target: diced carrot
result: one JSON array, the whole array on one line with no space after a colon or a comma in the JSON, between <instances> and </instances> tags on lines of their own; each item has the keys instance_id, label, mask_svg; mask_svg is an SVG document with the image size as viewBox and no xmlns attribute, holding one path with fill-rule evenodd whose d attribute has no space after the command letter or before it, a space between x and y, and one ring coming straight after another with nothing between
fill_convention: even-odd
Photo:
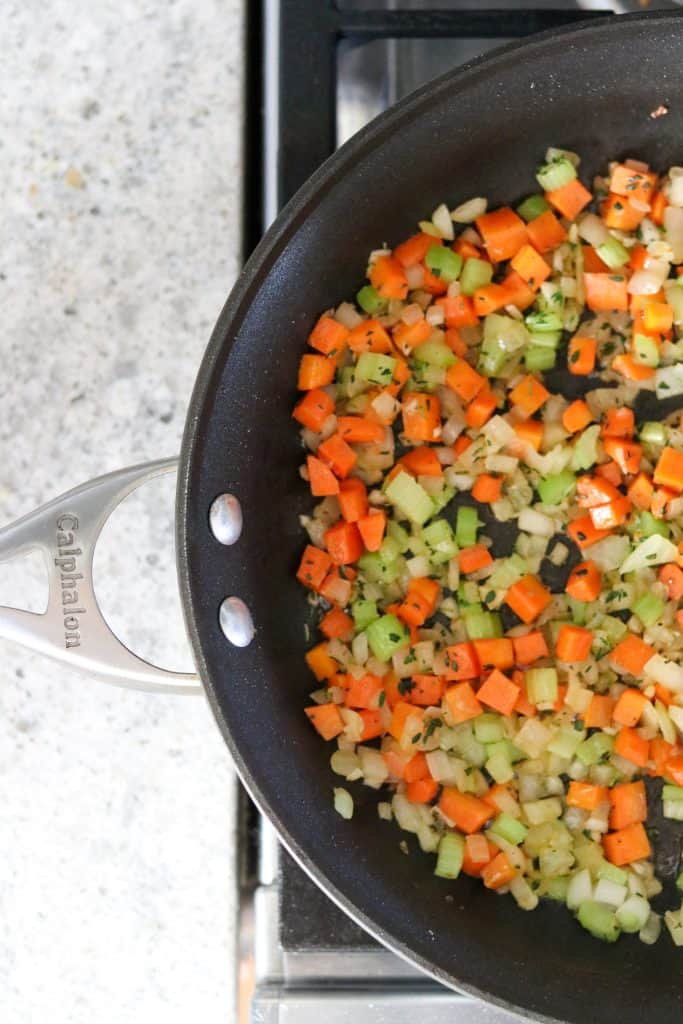
<instances>
[{"instance_id":1,"label":"diced carrot","mask_svg":"<svg viewBox=\"0 0 683 1024\"><path fill-rule=\"evenodd\" d=\"M329 639L343 637L352 633L353 629L353 619L340 608L334 607L324 615L320 622L319 627L322 633Z\"/></svg>"},{"instance_id":2,"label":"diced carrot","mask_svg":"<svg viewBox=\"0 0 683 1024\"><path fill-rule=\"evenodd\" d=\"M583 508L590 508L603 505L620 497L621 493L611 482L603 478L589 474L583 474L576 480L577 490L577 504Z\"/></svg>"},{"instance_id":3,"label":"diced carrot","mask_svg":"<svg viewBox=\"0 0 683 1024\"><path fill-rule=\"evenodd\" d=\"M315 705L305 708L304 711L315 728L322 737L326 740L331 740L340 734L344 728L344 723L339 709L337 705L333 703L327 703L327 704Z\"/></svg>"},{"instance_id":4,"label":"diced carrot","mask_svg":"<svg viewBox=\"0 0 683 1024\"><path fill-rule=\"evenodd\" d=\"M583 720L586 728L597 728L602 729L612 726L612 712L614 705L614 701L610 696L594 694L587 708L583 714Z\"/></svg>"},{"instance_id":5,"label":"diced carrot","mask_svg":"<svg viewBox=\"0 0 683 1024\"><path fill-rule=\"evenodd\" d=\"M663 518L667 511L669 504L678 497L677 493L673 490L665 487L654 489L650 505L650 510L655 518Z\"/></svg>"},{"instance_id":6,"label":"diced carrot","mask_svg":"<svg viewBox=\"0 0 683 1024\"><path fill-rule=\"evenodd\" d=\"M443 469L434 449L427 446L422 446L412 449L402 456L399 462L406 467L413 473L418 476L442 477L443 473Z\"/></svg>"},{"instance_id":7,"label":"diced carrot","mask_svg":"<svg viewBox=\"0 0 683 1024\"><path fill-rule=\"evenodd\" d=\"M673 693L661 684L659 683L655 683L655 697L659 700L667 707L673 703L674 697Z\"/></svg>"},{"instance_id":8,"label":"diced carrot","mask_svg":"<svg viewBox=\"0 0 683 1024\"><path fill-rule=\"evenodd\" d=\"M301 424L314 432L320 432L325 422L334 410L334 401L327 393L319 389L312 389L307 392L295 408L292 415Z\"/></svg>"},{"instance_id":9,"label":"diced carrot","mask_svg":"<svg viewBox=\"0 0 683 1024\"><path fill-rule=\"evenodd\" d=\"M496 668L503 671L513 668L514 664L514 652L512 640L508 638L498 638L496 639L477 639L472 641L481 667L481 671L486 672Z\"/></svg>"},{"instance_id":10,"label":"diced carrot","mask_svg":"<svg viewBox=\"0 0 683 1024\"><path fill-rule=\"evenodd\" d=\"M338 565L343 565L355 562L363 552L363 544L356 524L340 521L328 529L324 535L325 545L334 563Z\"/></svg>"},{"instance_id":11,"label":"diced carrot","mask_svg":"<svg viewBox=\"0 0 683 1024\"><path fill-rule=\"evenodd\" d=\"M587 404L581 399L577 399L568 406L565 410L562 417L562 423L565 430L569 433L576 433L583 430L588 424L592 422L593 417Z\"/></svg>"},{"instance_id":12,"label":"diced carrot","mask_svg":"<svg viewBox=\"0 0 683 1024\"><path fill-rule=\"evenodd\" d=\"M520 408L530 417L546 402L550 395L546 388L533 375L529 374L523 378L509 394L509 400L516 406Z\"/></svg>"},{"instance_id":13,"label":"diced carrot","mask_svg":"<svg viewBox=\"0 0 683 1024\"><path fill-rule=\"evenodd\" d=\"M542 658L547 657L549 653L545 638L542 632L536 630L530 632L523 636L513 637L512 641L513 645L515 660L518 665L527 666Z\"/></svg>"},{"instance_id":14,"label":"diced carrot","mask_svg":"<svg viewBox=\"0 0 683 1024\"><path fill-rule=\"evenodd\" d=\"M323 388L333 381L336 370L336 363L334 359L321 355L307 353L302 356L300 363L297 386L299 390L306 391Z\"/></svg>"},{"instance_id":15,"label":"diced carrot","mask_svg":"<svg viewBox=\"0 0 683 1024\"><path fill-rule=\"evenodd\" d=\"M342 578L340 574L339 570L336 566L332 571L328 573L317 589L319 594L331 603L343 608L349 603L352 585L350 580Z\"/></svg>"},{"instance_id":16,"label":"diced carrot","mask_svg":"<svg viewBox=\"0 0 683 1024\"><path fill-rule=\"evenodd\" d=\"M422 392L409 392L404 394L402 403L403 431L406 437L411 440L422 441L436 441L440 438L441 426L440 402L436 395Z\"/></svg>"},{"instance_id":17,"label":"diced carrot","mask_svg":"<svg viewBox=\"0 0 683 1024\"><path fill-rule=\"evenodd\" d=\"M574 600L588 602L595 601L599 596L602 586L602 577L600 571L594 562L588 560L577 564L571 571L565 588L567 592Z\"/></svg>"},{"instance_id":18,"label":"diced carrot","mask_svg":"<svg viewBox=\"0 0 683 1024\"><path fill-rule=\"evenodd\" d=\"M584 282L587 304L590 309L597 312L604 312L618 310L628 310L628 295L626 278L622 275L614 273L604 274L584 273Z\"/></svg>"},{"instance_id":19,"label":"diced carrot","mask_svg":"<svg viewBox=\"0 0 683 1024\"><path fill-rule=\"evenodd\" d=\"M384 389L394 396L398 395L404 385L410 376L410 369L406 360L401 356L397 354L396 359L396 365L393 372L392 383Z\"/></svg>"},{"instance_id":20,"label":"diced carrot","mask_svg":"<svg viewBox=\"0 0 683 1024\"><path fill-rule=\"evenodd\" d=\"M492 890L496 890L508 884L515 878L517 871L510 862L507 856L504 852L500 852L487 864L483 868L481 872L481 876L484 886Z\"/></svg>"},{"instance_id":21,"label":"diced carrot","mask_svg":"<svg viewBox=\"0 0 683 1024\"><path fill-rule=\"evenodd\" d=\"M420 231L396 247L393 251L394 258L405 268L414 266L423 261L428 251L432 246L443 244L441 239Z\"/></svg>"},{"instance_id":22,"label":"diced carrot","mask_svg":"<svg viewBox=\"0 0 683 1024\"><path fill-rule=\"evenodd\" d=\"M649 769L649 775L660 776L665 774L668 760L674 756L675 747L660 736L658 736L650 742L650 757L653 767Z\"/></svg>"},{"instance_id":23,"label":"diced carrot","mask_svg":"<svg viewBox=\"0 0 683 1024\"><path fill-rule=\"evenodd\" d=\"M373 509L358 519L356 523L366 550L371 552L379 550L383 541L386 528L387 520L386 511L378 509Z\"/></svg>"},{"instance_id":24,"label":"diced carrot","mask_svg":"<svg viewBox=\"0 0 683 1024\"><path fill-rule=\"evenodd\" d=\"M330 317L322 315L310 335L308 341L311 346L325 356L336 356L346 348L349 333L349 329Z\"/></svg>"},{"instance_id":25,"label":"diced carrot","mask_svg":"<svg viewBox=\"0 0 683 1024\"><path fill-rule=\"evenodd\" d=\"M637 363L631 355L624 353L615 357L612 362L612 369L619 373L628 380L637 381L642 381L650 379L656 374L654 368Z\"/></svg>"},{"instance_id":26,"label":"diced carrot","mask_svg":"<svg viewBox=\"0 0 683 1024\"><path fill-rule=\"evenodd\" d=\"M593 372L595 365L597 347L597 343L595 339L587 337L583 337L576 335L570 341L568 349L568 368L571 374L576 375L587 375Z\"/></svg>"},{"instance_id":27,"label":"diced carrot","mask_svg":"<svg viewBox=\"0 0 683 1024\"><path fill-rule=\"evenodd\" d=\"M486 378L473 369L465 359L458 359L448 369L446 373L446 384L466 403L471 402L486 385Z\"/></svg>"},{"instance_id":28,"label":"diced carrot","mask_svg":"<svg viewBox=\"0 0 683 1024\"><path fill-rule=\"evenodd\" d=\"M639 473L634 480L632 480L627 491L631 503L635 508L644 510L649 509L654 491L650 477L645 473Z\"/></svg>"},{"instance_id":29,"label":"diced carrot","mask_svg":"<svg viewBox=\"0 0 683 1024\"><path fill-rule=\"evenodd\" d=\"M582 249L584 264L584 272L589 273L609 273L610 269L603 261L592 246L587 245L583 245Z\"/></svg>"},{"instance_id":30,"label":"diced carrot","mask_svg":"<svg viewBox=\"0 0 683 1024\"><path fill-rule=\"evenodd\" d=\"M446 680L470 680L478 677L481 673L481 667L476 650L472 642L463 642L446 647L447 667Z\"/></svg>"},{"instance_id":31,"label":"diced carrot","mask_svg":"<svg viewBox=\"0 0 683 1024\"><path fill-rule=\"evenodd\" d=\"M492 564L493 558L488 548L483 545L474 545L472 547L461 549L458 555L459 566L461 573L466 574L475 572Z\"/></svg>"},{"instance_id":32,"label":"diced carrot","mask_svg":"<svg viewBox=\"0 0 683 1024\"><path fill-rule=\"evenodd\" d=\"M317 452L318 456L326 463L338 477L343 478L347 477L353 468L357 460L357 455L347 442L336 432L319 445Z\"/></svg>"},{"instance_id":33,"label":"diced carrot","mask_svg":"<svg viewBox=\"0 0 683 1024\"><path fill-rule=\"evenodd\" d=\"M377 443L383 439L385 432L383 426L362 416L351 415L337 417L337 431L342 438L349 443Z\"/></svg>"},{"instance_id":34,"label":"diced carrot","mask_svg":"<svg viewBox=\"0 0 683 1024\"><path fill-rule=\"evenodd\" d=\"M615 742L614 749L615 753L642 768L647 764L649 753L649 742L645 739L634 729L630 727L623 726L617 735Z\"/></svg>"},{"instance_id":35,"label":"diced carrot","mask_svg":"<svg viewBox=\"0 0 683 1024\"><path fill-rule=\"evenodd\" d=\"M589 513L594 527L599 530L608 530L621 525L625 522L631 511L632 507L630 501L625 495L621 495L612 501L602 505L590 507Z\"/></svg>"},{"instance_id":36,"label":"diced carrot","mask_svg":"<svg viewBox=\"0 0 683 1024\"><path fill-rule=\"evenodd\" d=\"M532 245L526 244L519 250L511 261L511 267L531 289L537 291L542 283L550 276L551 269L546 261Z\"/></svg>"},{"instance_id":37,"label":"diced carrot","mask_svg":"<svg viewBox=\"0 0 683 1024\"><path fill-rule=\"evenodd\" d=\"M508 293L503 284L491 283L475 290L472 298L475 311L479 317L483 317L501 308L509 303L509 298Z\"/></svg>"},{"instance_id":38,"label":"diced carrot","mask_svg":"<svg viewBox=\"0 0 683 1024\"><path fill-rule=\"evenodd\" d=\"M453 251L462 256L463 260L469 258L488 259L487 255L475 245L462 237L457 238L452 247Z\"/></svg>"},{"instance_id":39,"label":"diced carrot","mask_svg":"<svg viewBox=\"0 0 683 1024\"><path fill-rule=\"evenodd\" d=\"M608 834L603 837L603 846L607 859L616 866L620 866L649 857L651 853L651 847L646 833L642 823L635 823L622 829Z\"/></svg>"},{"instance_id":40,"label":"diced carrot","mask_svg":"<svg viewBox=\"0 0 683 1024\"><path fill-rule=\"evenodd\" d=\"M444 815L463 833L468 834L479 832L486 822L494 816L495 811L482 800L470 794L461 793L455 786L444 786L439 802L439 807Z\"/></svg>"},{"instance_id":41,"label":"diced carrot","mask_svg":"<svg viewBox=\"0 0 683 1024\"><path fill-rule=\"evenodd\" d=\"M655 302L651 302L646 306L643 317L645 330L654 334L664 334L671 330L673 323L674 308L667 303Z\"/></svg>"},{"instance_id":42,"label":"diced carrot","mask_svg":"<svg viewBox=\"0 0 683 1024\"><path fill-rule=\"evenodd\" d=\"M593 199L592 195L579 180L576 178L559 188L544 193L546 200L564 217L571 221L575 219L580 211Z\"/></svg>"},{"instance_id":43,"label":"diced carrot","mask_svg":"<svg viewBox=\"0 0 683 1024\"><path fill-rule=\"evenodd\" d=\"M323 642L310 649L305 656L306 662L318 681L323 681L327 679L338 672L338 666L336 661L328 654L327 643Z\"/></svg>"},{"instance_id":44,"label":"diced carrot","mask_svg":"<svg viewBox=\"0 0 683 1024\"><path fill-rule=\"evenodd\" d=\"M502 478L484 473L478 476L472 489L472 495L478 502L488 504L498 501L501 495L502 487Z\"/></svg>"},{"instance_id":45,"label":"diced carrot","mask_svg":"<svg viewBox=\"0 0 683 1024\"><path fill-rule=\"evenodd\" d=\"M445 321L448 328L458 328L478 325L479 319L475 311L472 300L467 296L461 294L453 297L446 297L437 299L435 305L444 307Z\"/></svg>"},{"instance_id":46,"label":"diced carrot","mask_svg":"<svg viewBox=\"0 0 683 1024\"><path fill-rule=\"evenodd\" d=\"M496 668L486 679L477 692L477 699L482 703L492 708L503 715L508 716L512 713L520 693L520 688Z\"/></svg>"},{"instance_id":47,"label":"diced carrot","mask_svg":"<svg viewBox=\"0 0 683 1024\"><path fill-rule=\"evenodd\" d=\"M621 725L632 727L636 726L640 720L645 706L648 702L647 699L641 691L634 688L628 688L621 693L617 701L613 710L613 717L614 721Z\"/></svg>"},{"instance_id":48,"label":"diced carrot","mask_svg":"<svg viewBox=\"0 0 683 1024\"><path fill-rule=\"evenodd\" d=\"M368 509L367 489L363 481L356 477L348 477L339 483L339 495L338 500L342 517L348 522L356 522L366 514Z\"/></svg>"},{"instance_id":49,"label":"diced carrot","mask_svg":"<svg viewBox=\"0 0 683 1024\"><path fill-rule=\"evenodd\" d=\"M538 714L538 710L535 704L531 703L528 698L528 693L526 684L525 673L519 670L515 670L512 674L513 681L520 689L520 694L514 707L514 711L527 717L533 717Z\"/></svg>"},{"instance_id":50,"label":"diced carrot","mask_svg":"<svg viewBox=\"0 0 683 1024\"><path fill-rule=\"evenodd\" d=\"M617 438L608 438L604 440L603 444L606 452L617 464L624 475L633 475L638 473L642 456L642 446L638 443Z\"/></svg>"},{"instance_id":51,"label":"diced carrot","mask_svg":"<svg viewBox=\"0 0 683 1024\"><path fill-rule=\"evenodd\" d=\"M417 627L423 624L425 620L434 614L439 596L440 588L437 582L426 577L416 577L411 580L408 586L405 600L400 606L402 619L409 624Z\"/></svg>"},{"instance_id":52,"label":"diced carrot","mask_svg":"<svg viewBox=\"0 0 683 1024\"><path fill-rule=\"evenodd\" d=\"M414 348L427 340L430 336L433 330L432 326L423 318L409 324L400 321L392 330L392 335L394 343L399 350L404 356L409 356Z\"/></svg>"},{"instance_id":53,"label":"diced carrot","mask_svg":"<svg viewBox=\"0 0 683 1024\"><path fill-rule=\"evenodd\" d=\"M392 349L391 339L388 333L378 320L370 318L359 324L351 330L347 339L349 348L357 355L364 352L385 353L390 353Z\"/></svg>"},{"instance_id":54,"label":"diced carrot","mask_svg":"<svg viewBox=\"0 0 683 1024\"><path fill-rule=\"evenodd\" d=\"M496 262L511 259L527 240L527 229L523 220L509 207L502 207L497 210L485 213L476 219L476 226L483 239L489 258Z\"/></svg>"},{"instance_id":55,"label":"diced carrot","mask_svg":"<svg viewBox=\"0 0 683 1024\"><path fill-rule=\"evenodd\" d=\"M456 440L453 446L453 450L456 456L456 458L463 454L472 444L472 439L465 434L461 434Z\"/></svg>"},{"instance_id":56,"label":"diced carrot","mask_svg":"<svg viewBox=\"0 0 683 1024\"><path fill-rule=\"evenodd\" d=\"M420 708L405 701L400 701L392 708L392 716L389 728L389 732L397 741L401 742L406 724L411 717L422 717L423 713Z\"/></svg>"},{"instance_id":57,"label":"diced carrot","mask_svg":"<svg viewBox=\"0 0 683 1024\"><path fill-rule=\"evenodd\" d=\"M439 787L439 783L430 778L416 781L408 784L405 793L407 800L412 803L424 804L432 801L438 793Z\"/></svg>"},{"instance_id":58,"label":"diced carrot","mask_svg":"<svg viewBox=\"0 0 683 1024\"><path fill-rule=\"evenodd\" d=\"M403 702L403 696L399 689L400 681L397 675L391 669L383 678L384 691L385 695L385 702L388 708L392 710L399 703Z\"/></svg>"},{"instance_id":59,"label":"diced carrot","mask_svg":"<svg viewBox=\"0 0 683 1024\"><path fill-rule=\"evenodd\" d=\"M481 797L484 802L498 812L503 810L506 803L509 803L509 799L512 794L508 785L496 783L489 788Z\"/></svg>"},{"instance_id":60,"label":"diced carrot","mask_svg":"<svg viewBox=\"0 0 683 1024\"><path fill-rule=\"evenodd\" d=\"M476 695L474 690L469 682L461 682L448 687L445 693L445 700L453 720L457 724L464 722L478 716L484 710Z\"/></svg>"},{"instance_id":61,"label":"diced carrot","mask_svg":"<svg viewBox=\"0 0 683 1024\"><path fill-rule=\"evenodd\" d=\"M609 798L611 806L609 824L611 829L620 830L632 824L647 821L647 802L645 786L642 780L618 784L609 790Z\"/></svg>"},{"instance_id":62,"label":"diced carrot","mask_svg":"<svg viewBox=\"0 0 683 1024\"><path fill-rule=\"evenodd\" d=\"M607 787L578 781L570 781L566 799L567 806L576 807L584 810L593 811L608 800L609 791Z\"/></svg>"},{"instance_id":63,"label":"diced carrot","mask_svg":"<svg viewBox=\"0 0 683 1024\"><path fill-rule=\"evenodd\" d=\"M613 169L610 180L610 191L615 194L638 200L645 203L650 204L652 199L657 179L656 173L647 171L638 171L623 164L619 164Z\"/></svg>"},{"instance_id":64,"label":"diced carrot","mask_svg":"<svg viewBox=\"0 0 683 1024\"><path fill-rule=\"evenodd\" d=\"M535 576L528 574L520 579L509 588L504 598L505 602L519 617L524 623L529 624L537 618L541 613L552 601L552 595Z\"/></svg>"},{"instance_id":65,"label":"diced carrot","mask_svg":"<svg viewBox=\"0 0 683 1024\"><path fill-rule=\"evenodd\" d=\"M659 581L666 586L670 600L677 601L683 596L683 572L675 563L670 563L661 567L658 575Z\"/></svg>"},{"instance_id":66,"label":"diced carrot","mask_svg":"<svg viewBox=\"0 0 683 1024\"><path fill-rule=\"evenodd\" d=\"M600 209L601 215L607 227L623 231L634 231L646 215L646 211L642 211L635 208L624 198L611 192L601 205Z\"/></svg>"},{"instance_id":67,"label":"diced carrot","mask_svg":"<svg viewBox=\"0 0 683 1024\"><path fill-rule=\"evenodd\" d=\"M530 418L515 424L513 428L519 439L528 444L536 451L540 451L543 435L543 424L539 421Z\"/></svg>"},{"instance_id":68,"label":"diced carrot","mask_svg":"<svg viewBox=\"0 0 683 1024\"><path fill-rule=\"evenodd\" d=\"M567 692L568 686L564 684L559 684L557 689L558 695L552 709L557 712L561 711L564 706Z\"/></svg>"},{"instance_id":69,"label":"diced carrot","mask_svg":"<svg viewBox=\"0 0 683 1024\"><path fill-rule=\"evenodd\" d=\"M405 299L408 292L408 283L403 268L399 262L390 255L379 257L373 264L369 272L369 281L383 299Z\"/></svg>"},{"instance_id":70,"label":"diced carrot","mask_svg":"<svg viewBox=\"0 0 683 1024\"><path fill-rule=\"evenodd\" d=\"M683 454L668 446L663 449L654 471L654 482L679 493L683 492Z\"/></svg>"},{"instance_id":71,"label":"diced carrot","mask_svg":"<svg viewBox=\"0 0 683 1024\"><path fill-rule=\"evenodd\" d=\"M643 269L649 254L646 247L641 243L637 243L630 251L630 256L628 262L629 267L633 270Z\"/></svg>"},{"instance_id":72,"label":"diced carrot","mask_svg":"<svg viewBox=\"0 0 683 1024\"><path fill-rule=\"evenodd\" d=\"M624 406L609 409L606 414L605 419L600 431L601 437L622 438L629 438L633 437L635 430L635 420L633 410Z\"/></svg>"},{"instance_id":73,"label":"diced carrot","mask_svg":"<svg viewBox=\"0 0 683 1024\"><path fill-rule=\"evenodd\" d=\"M424 291L435 296L442 296L448 291L448 284L440 277L433 273L430 269L423 265L423 279L420 288Z\"/></svg>"},{"instance_id":74,"label":"diced carrot","mask_svg":"<svg viewBox=\"0 0 683 1024\"><path fill-rule=\"evenodd\" d=\"M465 837L465 848L462 869L466 874L478 876L483 868L498 852L498 848L488 840L483 833L474 833Z\"/></svg>"},{"instance_id":75,"label":"diced carrot","mask_svg":"<svg viewBox=\"0 0 683 1024\"><path fill-rule=\"evenodd\" d=\"M312 545L307 545L305 549L296 575L298 580L305 586L312 590L316 590L320 586L332 565L332 561L328 553Z\"/></svg>"},{"instance_id":76,"label":"diced carrot","mask_svg":"<svg viewBox=\"0 0 683 1024\"><path fill-rule=\"evenodd\" d=\"M648 644L635 634L630 633L613 648L609 655L609 660L618 668L634 676L641 676L645 665L656 652L655 648Z\"/></svg>"},{"instance_id":77,"label":"diced carrot","mask_svg":"<svg viewBox=\"0 0 683 1024\"><path fill-rule=\"evenodd\" d=\"M376 707L379 694L383 687L381 678L371 673L366 673L363 677L357 678L350 674L347 676L349 684L344 696L344 702L347 707L359 709L368 709Z\"/></svg>"},{"instance_id":78,"label":"diced carrot","mask_svg":"<svg viewBox=\"0 0 683 1024\"><path fill-rule=\"evenodd\" d=\"M667 757L664 772L665 776L671 779L677 786L683 786L683 756L672 754Z\"/></svg>"},{"instance_id":79,"label":"diced carrot","mask_svg":"<svg viewBox=\"0 0 683 1024\"><path fill-rule=\"evenodd\" d=\"M404 780L408 783L415 782L430 777L430 774L425 754L418 750L410 759L405 766L403 773Z\"/></svg>"},{"instance_id":80,"label":"diced carrot","mask_svg":"<svg viewBox=\"0 0 683 1024\"><path fill-rule=\"evenodd\" d=\"M592 631L581 627L568 624L563 624L560 628L556 642L556 655L559 660L566 663L585 661L589 657L593 638Z\"/></svg>"},{"instance_id":81,"label":"diced carrot","mask_svg":"<svg viewBox=\"0 0 683 1024\"><path fill-rule=\"evenodd\" d=\"M311 455L307 456L307 469L311 493L314 497L318 497L334 495L339 493L339 481L330 468L319 459Z\"/></svg>"},{"instance_id":82,"label":"diced carrot","mask_svg":"<svg viewBox=\"0 0 683 1024\"><path fill-rule=\"evenodd\" d=\"M668 201L664 193L660 191L655 194L652 200L650 213L649 215L655 224L662 226L664 221L664 211L668 205Z\"/></svg>"},{"instance_id":83,"label":"diced carrot","mask_svg":"<svg viewBox=\"0 0 683 1024\"><path fill-rule=\"evenodd\" d=\"M610 535L611 531L607 530L598 530L593 525L590 515L585 515L570 522L567 527L567 533L576 544L582 549L586 548Z\"/></svg>"},{"instance_id":84,"label":"diced carrot","mask_svg":"<svg viewBox=\"0 0 683 1024\"><path fill-rule=\"evenodd\" d=\"M507 299L505 304L515 306L521 311L529 307L535 300L535 293L517 272L511 269L501 283L507 294Z\"/></svg>"},{"instance_id":85,"label":"diced carrot","mask_svg":"<svg viewBox=\"0 0 683 1024\"><path fill-rule=\"evenodd\" d=\"M411 677L414 685L408 697L409 701L414 704L422 706L435 706L440 704L445 691L445 683L443 678L435 675L419 674Z\"/></svg>"},{"instance_id":86,"label":"diced carrot","mask_svg":"<svg viewBox=\"0 0 683 1024\"><path fill-rule=\"evenodd\" d=\"M457 356L462 358L467 352L467 346L462 337L458 329L453 327L447 327L443 337L446 344L453 352Z\"/></svg>"},{"instance_id":87,"label":"diced carrot","mask_svg":"<svg viewBox=\"0 0 683 1024\"><path fill-rule=\"evenodd\" d=\"M361 718L363 722L363 726L360 737L362 743L383 735L385 730L382 713L377 709L361 709L356 712Z\"/></svg>"},{"instance_id":88,"label":"diced carrot","mask_svg":"<svg viewBox=\"0 0 683 1024\"><path fill-rule=\"evenodd\" d=\"M478 429L484 425L491 417L496 409L498 404L498 400L495 394L487 386L482 388L468 406L465 417L467 425L472 428Z\"/></svg>"},{"instance_id":89,"label":"diced carrot","mask_svg":"<svg viewBox=\"0 0 683 1024\"><path fill-rule=\"evenodd\" d=\"M552 211L548 210L527 224L528 235L535 248L542 253L554 250L568 238L567 233L561 223Z\"/></svg>"},{"instance_id":90,"label":"diced carrot","mask_svg":"<svg viewBox=\"0 0 683 1024\"><path fill-rule=\"evenodd\" d=\"M612 458L608 462L602 463L595 467L594 474L608 481L616 487L619 487L623 481L622 472L618 464Z\"/></svg>"}]
</instances>

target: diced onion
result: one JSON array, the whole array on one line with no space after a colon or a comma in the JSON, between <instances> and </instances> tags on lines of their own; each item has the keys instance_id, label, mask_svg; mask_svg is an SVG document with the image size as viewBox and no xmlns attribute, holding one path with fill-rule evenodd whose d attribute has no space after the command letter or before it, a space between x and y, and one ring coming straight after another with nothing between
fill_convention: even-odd
<instances>
[{"instance_id":1,"label":"diced onion","mask_svg":"<svg viewBox=\"0 0 683 1024\"><path fill-rule=\"evenodd\" d=\"M480 197L475 197L461 204L450 212L450 217L455 223L466 224L472 223L479 217L486 212L487 206L487 199Z\"/></svg>"}]
</instances>

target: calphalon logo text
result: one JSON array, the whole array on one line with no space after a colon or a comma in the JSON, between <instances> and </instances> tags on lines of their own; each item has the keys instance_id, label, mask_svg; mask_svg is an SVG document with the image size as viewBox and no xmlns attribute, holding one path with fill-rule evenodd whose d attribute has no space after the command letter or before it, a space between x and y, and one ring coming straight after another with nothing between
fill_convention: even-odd
<instances>
[{"instance_id":1,"label":"calphalon logo text","mask_svg":"<svg viewBox=\"0 0 683 1024\"><path fill-rule=\"evenodd\" d=\"M79 616L86 613L86 609L79 606L78 581L83 579L83 574L77 571L78 565L77 558L82 555L82 550L74 546L79 525L78 517L69 513L63 513L56 520L58 556L54 561L60 573L65 648L79 647L81 639L80 632L81 628Z\"/></svg>"}]
</instances>

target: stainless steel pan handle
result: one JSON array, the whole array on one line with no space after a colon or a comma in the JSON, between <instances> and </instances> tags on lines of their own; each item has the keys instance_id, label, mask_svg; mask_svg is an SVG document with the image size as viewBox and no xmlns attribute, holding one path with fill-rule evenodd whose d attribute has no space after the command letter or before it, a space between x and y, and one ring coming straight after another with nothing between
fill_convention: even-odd
<instances>
[{"instance_id":1,"label":"stainless steel pan handle","mask_svg":"<svg viewBox=\"0 0 683 1024\"><path fill-rule=\"evenodd\" d=\"M169 458L116 471L83 484L0 530L0 563L35 548L42 550L46 559L49 582L48 607L42 614L0 606L0 636L19 643L111 683L148 692L199 694L203 692L196 675L169 671L153 665L134 654L115 636L102 615L93 587L93 557L98 538L107 519L124 498L140 485L160 475L177 470L178 458Z\"/></svg>"}]
</instances>

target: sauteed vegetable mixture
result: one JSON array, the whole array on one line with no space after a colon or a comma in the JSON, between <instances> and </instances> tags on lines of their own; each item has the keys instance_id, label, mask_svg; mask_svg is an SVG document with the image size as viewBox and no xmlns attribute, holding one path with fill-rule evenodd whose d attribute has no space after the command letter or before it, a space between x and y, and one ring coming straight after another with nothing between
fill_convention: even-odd
<instances>
[{"instance_id":1,"label":"sauteed vegetable mixture","mask_svg":"<svg viewBox=\"0 0 683 1024\"><path fill-rule=\"evenodd\" d=\"M323 739L334 743L331 768L343 780L376 788L379 818L394 821L435 856L435 874L450 881L465 872L531 911L542 897L563 902L593 936L612 943L625 931L653 944L662 926L649 901L663 889L654 872L647 809L683 822L683 426L678 415L641 420L638 402L683 396L683 167L661 175L636 159L611 164L589 189L580 180L577 154L550 148L536 176L539 189L516 207L489 208L485 198L473 198L452 210L444 203L402 244L370 252L366 282L354 299L322 314L310 335L297 380L303 396L294 410L306 452L301 472L317 503L303 523L310 537L297 573L316 609L319 635L305 658L317 684L305 713ZM683 946L683 913L670 909L663 917L675 944ZM335 807L344 818L353 815L352 793L342 784L334 792Z\"/></svg>"}]
</instances>

